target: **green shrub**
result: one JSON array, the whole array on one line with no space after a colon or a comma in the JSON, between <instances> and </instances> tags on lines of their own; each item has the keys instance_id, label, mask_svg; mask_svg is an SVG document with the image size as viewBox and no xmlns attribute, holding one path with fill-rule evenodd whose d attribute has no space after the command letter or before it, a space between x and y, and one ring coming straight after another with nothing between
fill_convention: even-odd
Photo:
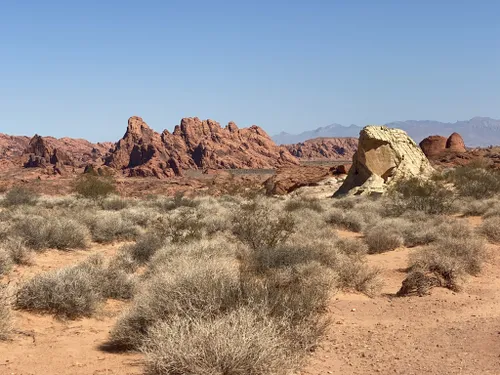
<instances>
[{"instance_id":1,"label":"green shrub","mask_svg":"<svg viewBox=\"0 0 500 375\"><path fill-rule=\"evenodd\" d=\"M472 197L476 199L481 199L490 198L500 193L500 172L490 168L485 168L484 165L480 165L470 164L471 165L458 167L448 173L448 180L454 183L456 189L459 195L468 197Z\"/></svg>"},{"instance_id":2,"label":"green shrub","mask_svg":"<svg viewBox=\"0 0 500 375\"><path fill-rule=\"evenodd\" d=\"M169 323L159 323L152 328L147 344L143 348L146 358L146 366L148 374L154 375L171 374L186 374L209 375L219 374L246 375L286 374L288 369L294 366L293 359L286 350L286 343L281 336L276 322L248 309L239 309L229 314L211 320L178 318Z\"/></svg>"},{"instance_id":3,"label":"green shrub","mask_svg":"<svg viewBox=\"0 0 500 375\"><path fill-rule=\"evenodd\" d=\"M3 201L4 205L8 207L10 206L25 205L35 205L39 198L38 194L29 189L22 187L14 187L8 191Z\"/></svg>"},{"instance_id":4,"label":"green shrub","mask_svg":"<svg viewBox=\"0 0 500 375\"><path fill-rule=\"evenodd\" d=\"M450 213L453 207L454 197L453 192L444 185L444 183L432 180L427 180L415 177L404 180L398 181L390 191L391 198L386 206L386 213L390 216L399 216L409 210L422 211L428 214L443 214Z\"/></svg>"},{"instance_id":5,"label":"green shrub","mask_svg":"<svg viewBox=\"0 0 500 375\"><path fill-rule=\"evenodd\" d=\"M86 198L93 199L97 199L105 197L111 194L116 192L115 183L111 177L98 176L91 174L83 174L78 177L74 186L74 191L80 196Z\"/></svg>"}]
</instances>

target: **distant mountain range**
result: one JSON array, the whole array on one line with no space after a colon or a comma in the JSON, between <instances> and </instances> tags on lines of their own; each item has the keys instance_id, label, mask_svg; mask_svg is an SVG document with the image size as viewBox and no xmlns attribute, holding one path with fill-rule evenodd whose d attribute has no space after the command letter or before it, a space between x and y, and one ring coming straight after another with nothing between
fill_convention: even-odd
<instances>
[{"instance_id":1,"label":"distant mountain range","mask_svg":"<svg viewBox=\"0 0 500 375\"><path fill-rule=\"evenodd\" d=\"M461 134L467 147L486 147L492 145L500 145L500 120L494 119L487 117L475 117L469 120L459 121L454 123L450 123L428 120L413 120L392 122L385 125L389 127L403 129L418 143L427 136L432 135L442 135L447 137L454 132ZM278 134L272 137L277 144L293 144L303 142L306 140L321 137L358 137L362 127L357 125L345 126L338 124L333 124L327 126L318 128L314 130L303 132L299 134L291 134L284 132Z\"/></svg>"}]
</instances>

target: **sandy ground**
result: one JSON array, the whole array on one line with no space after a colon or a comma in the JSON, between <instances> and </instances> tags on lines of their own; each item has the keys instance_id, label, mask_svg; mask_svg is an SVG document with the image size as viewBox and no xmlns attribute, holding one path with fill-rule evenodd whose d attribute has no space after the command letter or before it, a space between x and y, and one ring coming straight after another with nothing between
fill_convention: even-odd
<instances>
[{"instance_id":1,"label":"sandy ground","mask_svg":"<svg viewBox=\"0 0 500 375\"><path fill-rule=\"evenodd\" d=\"M311 357L301 375L338 374L452 374L475 375L500 374L500 246L490 245L492 257L479 277L470 278L463 292L457 293L442 289L433 289L431 296L394 298L405 276L404 270L410 250L404 248L388 253L369 256L370 264L380 267L385 284L381 295L372 299L358 294L338 294L331 301L329 312L332 322L327 336ZM72 321L61 321L49 316L15 311L16 332L11 340L0 344L0 374L31 375L81 375L142 374L142 355L109 353L99 350L124 304L110 300L95 318ZM92 251L64 252L52 251L39 255L33 267L17 267L9 276L12 283L27 278L36 273L64 266L82 260L94 251L111 256L120 245L95 247ZM352 233L340 232L341 236L357 236ZM479 219L472 219L470 224L477 225Z\"/></svg>"}]
</instances>

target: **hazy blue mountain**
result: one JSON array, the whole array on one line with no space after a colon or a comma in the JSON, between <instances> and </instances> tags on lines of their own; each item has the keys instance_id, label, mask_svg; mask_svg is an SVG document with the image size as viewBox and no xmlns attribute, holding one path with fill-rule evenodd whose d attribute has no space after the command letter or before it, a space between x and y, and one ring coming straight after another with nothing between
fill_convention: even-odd
<instances>
[{"instance_id":1,"label":"hazy blue mountain","mask_svg":"<svg viewBox=\"0 0 500 375\"><path fill-rule=\"evenodd\" d=\"M494 119L487 117L475 117L469 120L459 121L452 123L447 123L429 120L418 120L398 121L385 124L388 126L405 130L417 143L429 135L439 135L448 136L454 132L461 134L467 147L485 147L491 145L500 145L500 120ZM337 124L333 124L328 126L319 128L315 130L307 131L297 134L290 134L283 132L273 137L276 143L281 144L299 143L311 138L322 137L357 137L362 127L353 125L347 127Z\"/></svg>"}]
</instances>

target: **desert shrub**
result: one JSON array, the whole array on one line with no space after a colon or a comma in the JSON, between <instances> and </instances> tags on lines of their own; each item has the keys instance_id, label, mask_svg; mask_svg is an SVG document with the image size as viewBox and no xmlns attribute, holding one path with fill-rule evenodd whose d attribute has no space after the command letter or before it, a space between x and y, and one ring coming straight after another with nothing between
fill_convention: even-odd
<instances>
[{"instance_id":1,"label":"desert shrub","mask_svg":"<svg viewBox=\"0 0 500 375\"><path fill-rule=\"evenodd\" d=\"M134 295L137 286L137 282L136 277L132 274L123 269L118 267L114 267L110 266L104 272L105 281L103 285L102 294L103 298L111 298L121 300L126 300L131 299Z\"/></svg>"},{"instance_id":2,"label":"desert shrub","mask_svg":"<svg viewBox=\"0 0 500 375\"><path fill-rule=\"evenodd\" d=\"M496 216L485 219L484 220L480 227L480 232L486 236L488 240L492 242L499 243L500 241L500 218L499 216Z\"/></svg>"},{"instance_id":3,"label":"desert shrub","mask_svg":"<svg viewBox=\"0 0 500 375\"><path fill-rule=\"evenodd\" d=\"M80 220L84 222L90 230L93 241L100 243L107 243L120 240L133 240L139 235L140 229L137 225L123 218L120 212L102 211L88 211L90 212L85 212L80 215Z\"/></svg>"},{"instance_id":4,"label":"desert shrub","mask_svg":"<svg viewBox=\"0 0 500 375\"><path fill-rule=\"evenodd\" d=\"M74 187L74 191L80 196L86 198L93 199L97 199L105 197L115 192L116 190L115 184L114 180L110 177L97 176L92 174L83 174L78 177L75 183Z\"/></svg>"},{"instance_id":5,"label":"desert shrub","mask_svg":"<svg viewBox=\"0 0 500 375\"><path fill-rule=\"evenodd\" d=\"M356 211L344 211L340 209L334 208L327 211L326 222L330 224L350 231L357 232L361 232L365 227L365 221L363 216L360 212Z\"/></svg>"},{"instance_id":6,"label":"desert shrub","mask_svg":"<svg viewBox=\"0 0 500 375\"><path fill-rule=\"evenodd\" d=\"M367 198L363 197L354 196L352 197L340 197L333 199L332 207L344 210L349 210L354 209L356 205L360 203Z\"/></svg>"},{"instance_id":7,"label":"desert shrub","mask_svg":"<svg viewBox=\"0 0 500 375\"><path fill-rule=\"evenodd\" d=\"M368 247L362 240L354 238L344 238L342 239L338 239L335 244L335 247L343 254L350 256L362 257L368 253Z\"/></svg>"},{"instance_id":8,"label":"desert shrub","mask_svg":"<svg viewBox=\"0 0 500 375\"><path fill-rule=\"evenodd\" d=\"M402 234L404 238L404 245L408 247L412 247L424 245L427 245L437 240L441 236L434 221L430 220L425 222L420 222L408 223L408 225L403 228Z\"/></svg>"},{"instance_id":9,"label":"desert shrub","mask_svg":"<svg viewBox=\"0 0 500 375\"><path fill-rule=\"evenodd\" d=\"M297 197L291 199L287 201L284 207L285 211L292 212L298 210L307 209L318 212L323 212L324 209L319 199L309 198Z\"/></svg>"},{"instance_id":10,"label":"desert shrub","mask_svg":"<svg viewBox=\"0 0 500 375\"><path fill-rule=\"evenodd\" d=\"M18 236L25 242L26 246L36 250L51 248L61 249L86 248L89 244L89 232L86 227L75 220L65 217L45 217L30 215L21 218L14 226L13 231Z\"/></svg>"},{"instance_id":11,"label":"desert shrub","mask_svg":"<svg viewBox=\"0 0 500 375\"><path fill-rule=\"evenodd\" d=\"M161 237L157 232L151 231L152 232L147 232L137 238L136 243L124 246L123 251L129 253L134 261L140 264L146 264L156 252L158 250L165 244L165 239Z\"/></svg>"},{"instance_id":12,"label":"desert shrub","mask_svg":"<svg viewBox=\"0 0 500 375\"><path fill-rule=\"evenodd\" d=\"M192 318L209 318L233 310L240 302L239 294L240 290L237 273L227 265L218 264L214 261L198 264L191 261L169 272L159 272L152 275L142 287L135 300L131 309L121 317L111 332L109 344L114 347L128 349L138 349L143 343L149 328L160 321L168 321L183 315Z\"/></svg>"},{"instance_id":13,"label":"desert shrub","mask_svg":"<svg viewBox=\"0 0 500 375\"><path fill-rule=\"evenodd\" d=\"M152 202L153 206L157 207L161 211L167 212L183 207L194 208L199 205L199 201L197 200L186 197L183 192L177 192L172 198L162 199L153 200Z\"/></svg>"},{"instance_id":14,"label":"desert shrub","mask_svg":"<svg viewBox=\"0 0 500 375\"><path fill-rule=\"evenodd\" d=\"M380 270L377 268L371 267L365 263L362 259L353 258L352 256L343 256L339 258L336 268L337 276L337 280L339 287L345 290L352 290L360 292L372 297L378 293L382 285L380 277Z\"/></svg>"},{"instance_id":15,"label":"desert shrub","mask_svg":"<svg viewBox=\"0 0 500 375\"><path fill-rule=\"evenodd\" d=\"M7 339L11 331L12 327L12 318L9 300L6 286L0 284L0 341Z\"/></svg>"},{"instance_id":16,"label":"desert shrub","mask_svg":"<svg viewBox=\"0 0 500 375\"><path fill-rule=\"evenodd\" d=\"M31 250L25 246L24 241L18 238L7 238L4 242L0 243L0 251L5 250L9 255L13 263L20 265L28 265L32 264L33 260L33 255Z\"/></svg>"},{"instance_id":17,"label":"desert shrub","mask_svg":"<svg viewBox=\"0 0 500 375\"><path fill-rule=\"evenodd\" d=\"M234 223L233 230L234 235L240 240L255 249L261 247L273 247L286 241L295 231L295 222L290 214L280 212L273 209L261 201L254 201L247 204L243 204L240 210L234 215L233 220Z\"/></svg>"},{"instance_id":18,"label":"desert shrub","mask_svg":"<svg viewBox=\"0 0 500 375\"><path fill-rule=\"evenodd\" d=\"M12 260L9 253L6 249L2 248L0 248L0 276L1 276L7 273L11 268L12 264Z\"/></svg>"},{"instance_id":19,"label":"desert shrub","mask_svg":"<svg viewBox=\"0 0 500 375\"><path fill-rule=\"evenodd\" d=\"M399 216L409 210L423 211L428 214L443 214L451 212L453 206L454 196L453 192L444 185L444 183L430 179L427 180L416 177L398 181L393 187L390 192L391 199L387 203L385 207L387 216Z\"/></svg>"},{"instance_id":20,"label":"desert shrub","mask_svg":"<svg viewBox=\"0 0 500 375\"><path fill-rule=\"evenodd\" d=\"M439 280L439 285L454 290L459 290L465 275L477 275L480 271L486 256L484 242L476 237L472 236L467 238L463 237L446 237L442 238L428 246L410 255L409 264L409 270L413 272L420 272L425 275L430 274Z\"/></svg>"},{"instance_id":21,"label":"desert shrub","mask_svg":"<svg viewBox=\"0 0 500 375\"><path fill-rule=\"evenodd\" d=\"M109 262L108 268L116 269L121 270L127 273L132 274L138 269L139 265L132 255L124 245L117 253Z\"/></svg>"},{"instance_id":22,"label":"desert shrub","mask_svg":"<svg viewBox=\"0 0 500 375\"><path fill-rule=\"evenodd\" d=\"M187 374L210 375L218 374L247 375L285 374L290 367L294 366L293 359L286 350L286 344L280 334L278 326L274 320L267 318L248 309L239 309L227 315L208 320L200 319L186 319L178 318L169 323L159 323L151 329L147 344L142 349L146 355L146 366L148 374L154 375L169 374Z\"/></svg>"},{"instance_id":23,"label":"desert shrub","mask_svg":"<svg viewBox=\"0 0 500 375\"><path fill-rule=\"evenodd\" d=\"M25 205L35 205L39 199L39 195L33 191L24 187L14 187L8 191L4 197L3 204L8 207L10 206Z\"/></svg>"},{"instance_id":24,"label":"desert shrub","mask_svg":"<svg viewBox=\"0 0 500 375\"><path fill-rule=\"evenodd\" d=\"M472 197L476 199L481 199L490 198L500 193L500 172L490 168L486 168L482 165L469 164L471 165L457 167L447 174L448 180L454 183L456 189L459 195L467 197Z\"/></svg>"},{"instance_id":25,"label":"desert shrub","mask_svg":"<svg viewBox=\"0 0 500 375\"><path fill-rule=\"evenodd\" d=\"M366 230L364 239L368 246L369 252L371 254L384 252L396 249L404 244L404 238L402 234L404 226L404 222L400 222L396 220L392 220L388 219Z\"/></svg>"},{"instance_id":26,"label":"desert shrub","mask_svg":"<svg viewBox=\"0 0 500 375\"><path fill-rule=\"evenodd\" d=\"M119 211L125 209L129 206L129 201L118 196L112 196L114 197L109 197L101 201L100 204L101 208L105 210L115 211Z\"/></svg>"},{"instance_id":27,"label":"desert shrub","mask_svg":"<svg viewBox=\"0 0 500 375\"><path fill-rule=\"evenodd\" d=\"M100 282L101 278L96 277L96 272L90 271L96 266L91 264L87 264L83 266L74 266L65 268L58 270L37 275L22 285L17 292L15 304L17 308L26 310L50 313L69 318L75 318L83 316L90 316L95 312L99 303L103 299L99 289L103 286Z\"/></svg>"},{"instance_id":28,"label":"desert shrub","mask_svg":"<svg viewBox=\"0 0 500 375\"><path fill-rule=\"evenodd\" d=\"M460 207L460 212L465 216L483 216L491 207L496 205L499 201L493 199L478 200L474 199L469 201L463 200L459 201Z\"/></svg>"},{"instance_id":29,"label":"desert shrub","mask_svg":"<svg viewBox=\"0 0 500 375\"><path fill-rule=\"evenodd\" d=\"M201 214L200 213L185 209L180 209L173 214L159 219L154 225L154 229L161 238L166 238L175 243L186 243L192 241L199 240L205 235L205 229Z\"/></svg>"}]
</instances>

